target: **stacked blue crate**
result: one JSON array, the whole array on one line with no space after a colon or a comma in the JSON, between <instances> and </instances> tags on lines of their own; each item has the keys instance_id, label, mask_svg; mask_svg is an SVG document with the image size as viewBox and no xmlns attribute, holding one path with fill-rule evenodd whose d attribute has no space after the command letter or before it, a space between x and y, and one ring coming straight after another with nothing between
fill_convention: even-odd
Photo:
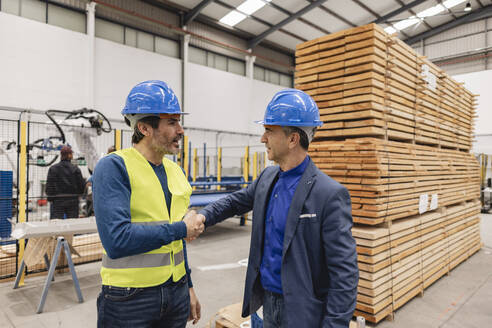
<instances>
[{"instance_id":1,"label":"stacked blue crate","mask_svg":"<svg viewBox=\"0 0 492 328\"><path fill-rule=\"evenodd\" d=\"M11 233L11 224L8 220L12 218L12 201L13 179L13 171L0 171L0 238L9 238ZM1 242L0 244L5 244L5 242ZM12 243L11 241L6 243Z\"/></svg>"}]
</instances>

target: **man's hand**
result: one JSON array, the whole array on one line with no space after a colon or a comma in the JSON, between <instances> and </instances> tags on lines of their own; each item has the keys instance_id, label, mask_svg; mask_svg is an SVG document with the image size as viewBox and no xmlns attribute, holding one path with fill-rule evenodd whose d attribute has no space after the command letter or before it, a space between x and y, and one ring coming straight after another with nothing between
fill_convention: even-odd
<instances>
[{"instance_id":1,"label":"man's hand","mask_svg":"<svg viewBox=\"0 0 492 328\"><path fill-rule=\"evenodd\" d=\"M183 221L186 225L187 229L187 235L185 239L188 242L190 242L197 238L204 230L204 228L205 216L196 213L196 211L192 210L187 213L183 219Z\"/></svg>"},{"instance_id":2,"label":"man's hand","mask_svg":"<svg viewBox=\"0 0 492 328\"><path fill-rule=\"evenodd\" d=\"M190 300L190 313L188 319L188 321L193 320L193 325L194 325L198 322L201 317L201 306L195 293L193 288L189 288Z\"/></svg>"}]
</instances>

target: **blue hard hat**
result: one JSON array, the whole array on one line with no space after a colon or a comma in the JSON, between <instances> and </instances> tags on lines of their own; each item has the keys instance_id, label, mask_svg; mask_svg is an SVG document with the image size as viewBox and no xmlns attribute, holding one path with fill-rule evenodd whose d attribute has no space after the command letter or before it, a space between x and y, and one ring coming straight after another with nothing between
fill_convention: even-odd
<instances>
[{"instance_id":1,"label":"blue hard hat","mask_svg":"<svg viewBox=\"0 0 492 328\"><path fill-rule=\"evenodd\" d=\"M296 89L285 89L276 93L268 105L265 113L264 120L256 121L256 123L266 125L293 126L320 126L324 123L320 119L318 107L312 98L304 92Z\"/></svg>"},{"instance_id":2,"label":"blue hard hat","mask_svg":"<svg viewBox=\"0 0 492 328\"><path fill-rule=\"evenodd\" d=\"M133 87L126 100L126 104L121 113L124 115L131 114L187 114L180 111L181 110L178 99L172 89L165 82L158 80L148 80L140 83Z\"/></svg>"}]
</instances>

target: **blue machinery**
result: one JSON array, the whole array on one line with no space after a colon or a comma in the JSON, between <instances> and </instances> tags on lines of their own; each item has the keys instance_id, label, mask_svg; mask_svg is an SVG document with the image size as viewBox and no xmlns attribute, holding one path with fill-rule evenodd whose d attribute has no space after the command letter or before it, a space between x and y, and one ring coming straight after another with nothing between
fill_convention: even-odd
<instances>
[{"instance_id":1,"label":"blue machinery","mask_svg":"<svg viewBox=\"0 0 492 328\"><path fill-rule=\"evenodd\" d=\"M185 173L187 176L193 189L190 201L190 207L203 207L215 201L224 197L229 194L246 186L256 179L259 166L258 163L258 153L253 153L253 172L249 173L250 161L249 146L245 146L245 151L243 159L243 176L232 176L222 177L222 148L217 148L217 176L207 176L207 168L208 166L206 154L206 144L203 145L203 176L197 178L198 164L197 148L193 149L192 161L189 160L192 152L191 143L188 143L188 139L185 135L184 143L189 146L184 148L183 164ZM240 218L240 225L244 225L246 221L246 214ZM265 165L266 161L263 161L263 166Z\"/></svg>"}]
</instances>

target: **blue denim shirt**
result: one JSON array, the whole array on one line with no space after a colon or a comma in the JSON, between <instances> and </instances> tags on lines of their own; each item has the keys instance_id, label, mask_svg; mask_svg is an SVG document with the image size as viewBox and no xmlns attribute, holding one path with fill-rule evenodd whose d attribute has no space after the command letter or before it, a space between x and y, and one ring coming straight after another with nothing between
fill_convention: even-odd
<instances>
[{"instance_id":1,"label":"blue denim shirt","mask_svg":"<svg viewBox=\"0 0 492 328\"><path fill-rule=\"evenodd\" d=\"M277 182L273 188L269 200L266 214L265 229L265 236L262 260L260 268L261 282L264 289L275 293L282 294L281 273L281 268L283 245L285 226L288 213L295 191L302 176L310 160L310 156L306 156L302 163L293 169L284 172L280 170Z\"/></svg>"},{"instance_id":2,"label":"blue denim shirt","mask_svg":"<svg viewBox=\"0 0 492 328\"><path fill-rule=\"evenodd\" d=\"M130 225L130 206L131 188L128 174L123 158L114 154L109 154L98 161L93 176L93 194L94 208L99 235L102 243L106 251L111 258L118 258L143 253L160 247L173 241L186 237L186 226L184 222L180 222L158 226ZM154 165L149 162L160 182L164 193L168 210L170 206L172 196L168 188L166 172L163 165ZM187 257L186 244L183 240L185 266L188 278L189 287L192 287L190 272Z\"/></svg>"}]
</instances>

